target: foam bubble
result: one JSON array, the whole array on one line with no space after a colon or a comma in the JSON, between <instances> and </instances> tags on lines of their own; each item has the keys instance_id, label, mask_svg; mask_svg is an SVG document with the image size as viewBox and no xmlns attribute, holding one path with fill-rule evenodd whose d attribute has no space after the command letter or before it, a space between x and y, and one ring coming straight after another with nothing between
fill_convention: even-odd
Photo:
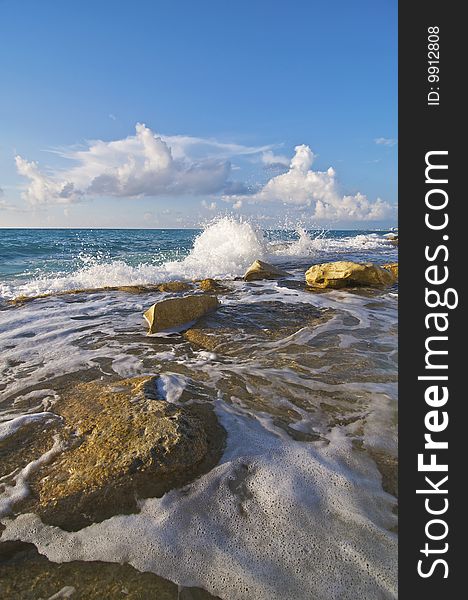
<instances>
[{"instance_id":1,"label":"foam bubble","mask_svg":"<svg viewBox=\"0 0 468 600\"><path fill-rule=\"evenodd\" d=\"M278 435L264 429L256 419L249 418L234 409L217 403L217 413L228 433L228 445L220 465L182 491L174 490L161 498L142 501L140 514L115 517L73 533L43 525L35 515L21 515L15 520L7 520L3 538L31 541L52 561L92 560L128 562L141 571L152 571L183 586L202 586L213 594L232 600L302 598L325 600L332 598L396 598L396 536L388 530L396 523L391 511L395 500L382 490L372 462L358 462L345 435L336 430L330 446L318 448L310 444L290 443L286 445Z\"/></svg>"}]
</instances>

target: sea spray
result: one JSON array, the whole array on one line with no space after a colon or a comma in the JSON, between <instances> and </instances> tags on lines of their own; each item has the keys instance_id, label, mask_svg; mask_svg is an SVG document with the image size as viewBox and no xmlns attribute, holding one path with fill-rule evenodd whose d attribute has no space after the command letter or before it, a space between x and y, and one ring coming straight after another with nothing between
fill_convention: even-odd
<instances>
[{"instance_id":1,"label":"sea spray","mask_svg":"<svg viewBox=\"0 0 468 600\"><path fill-rule=\"evenodd\" d=\"M254 260L265 258L268 254L267 241L262 232L246 221L238 220L232 217L225 217L210 223L195 240L193 248L189 255L182 261L173 261L165 265L167 271L190 278L212 277L225 278L231 278L241 275Z\"/></svg>"},{"instance_id":2,"label":"sea spray","mask_svg":"<svg viewBox=\"0 0 468 600\"><path fill-rule=\"evenodd\" d=\"M253 223L230 216L216 219L207 224L201 232L177 230L137 231L108 231L83 232L87 240L85 252L74 236L70 244L63 242L61 252L42 257L33 270L29 262L35 260L27 254L32 243L18 248L18 256L11 261L11 265L19 264L18 272L12 272L10 266L0 282L0 298L8 299L23 295L30 296L71 290L151 284L180 279L202 279L208 277L223 279L232 279L243 275L248 266L257 259L275 263L287 262L289 267L292 258L309 259L314 262L326 262L345 253L361 254L365 257L372 251L395 254L396 250L392 243L380 234L369 232L344 232L308 231L302 225L286 230L263 231ZM68 239L69 232L49 232L49 236ZM90 244L88 237L95 235L95 244Z\"/></svg>"}]
</instances>

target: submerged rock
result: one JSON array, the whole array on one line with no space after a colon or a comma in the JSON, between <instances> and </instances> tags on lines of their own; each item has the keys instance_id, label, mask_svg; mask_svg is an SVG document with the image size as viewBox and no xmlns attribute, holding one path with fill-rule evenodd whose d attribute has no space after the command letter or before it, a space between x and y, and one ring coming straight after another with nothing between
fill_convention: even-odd
<instances>
[{"instance_id":1,"label":"submerged rock","mask_svg":"<svg viewBox=\"0 0 468 600\"><path fill-rule=\"evenodd\" d=\"M137 498L160 496L172 488L184 485L215 465L219 459L224 441L224 430L219 426L212 410L205 405L183 408L159 399L155 377L138 377L111 384L96 382L75 385L53 408L62 418L60 429L54 428L55 437L60 439L62 450L49 462L41 466L27 478L31 494L14 508L39 514L43 521L68 530L74 530L117 514L137 512ZM36 458L43 452L45 440L51 445L52 436L42 429L35 438L39 449Z\"/></svg>"},{"instance_id":2,"label":"submerged rock","mask_svg":"<svg viewBox=\"0 0 468 600\"><path fill-rule=\"evenodd\" d=\"M243 303L224 305L218 310L203 317L194 325L183 333L184 338L193 344L210 351L245 359L245 357L258 351L258 346L273 341L283 339L297 332L305 327L314 327L327 320L332 316L334 311L319 309L309 304L296 303L287 305L279 301L262 301L260 296L258 302Z\"/></svg>"},{"instance_id":3,"label":"submerged rock","mask_svg":"<svg viewBox=\"0 0 468 600\"><path fill-rule=\"evenodd\" d=\"M144 316L149 326L148 334L159 332L168 329L186 324L196 320L207 313L215 309L220 305L217 296L201 295L190 295L178 298L170 298L156 303L145 312Z\"/></svg>"},{"instance_id":4,"label":"submerged rock","mask_svg":"<svg viewBox=\"0 0 468 600\"><path fill-rule=\"evenodd\" d=\"M390 271L371 263L362 264L348 261L335 261L337 262L324 263L312 266L305 274L306 282L308 286L316 288L331 288L336 289L346 287L364 286L379 287L394 284L394 276Z\"/></svg>"},{"instance_id":5,"label":"submerged rock","mask_svg":"<svg viewBox=\"0 0 468 600\"><path fill-rule=\"evenodd\" d=\"M290 275L286 271L282 270L275 266L257 259L247 270L244 276L244 281L250 281L266 279L275 279L288 276Z\"/></svg>"},{"instance_id":6,"label":"submerged rock","mask_svg":"<svg viewBox=\"0 0 468 600\"><path fill-rule=\"evenodd\" d=\"M387 270L388 271L393 275L395 282L398 281L398 263L390 263L388 264L382 265L382 268Z\"/></svg>"}]
</instances>

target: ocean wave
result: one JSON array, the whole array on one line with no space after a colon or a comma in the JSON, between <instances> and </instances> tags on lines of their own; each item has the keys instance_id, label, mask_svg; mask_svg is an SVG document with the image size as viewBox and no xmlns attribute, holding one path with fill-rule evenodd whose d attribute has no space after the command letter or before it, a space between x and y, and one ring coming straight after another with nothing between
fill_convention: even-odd
<instances>
[{"instance_id":1,"label":"ocean wave","mask_svg":"<svg viewBox=\"0 0 468 600\"><path fill-rule=\"evenodd\" d=\"M318 260L328 255L393 248L392 243L382 235L375 233L334 237L328 232L311 233L300 227L295 231L281 232L290 239L269 239L268 235L251 223L231 217L224 217L208 224L202 232L196 237L192 248L186 256L178 260L171 260L161 263L161 255L148 253L139 265L128 264L125 259L112 259L101 253L79 255L79 266L73 272L43 273L24 280L13 280L0 284L0 296L8 299L23 295L27 296L54 293L71 290L134 285L145 285L180 279L194 280L208 277L226 279L242 276L251 263L257 259L279 262L293 258L310 258Z\"/></svg>"}]
</instances>

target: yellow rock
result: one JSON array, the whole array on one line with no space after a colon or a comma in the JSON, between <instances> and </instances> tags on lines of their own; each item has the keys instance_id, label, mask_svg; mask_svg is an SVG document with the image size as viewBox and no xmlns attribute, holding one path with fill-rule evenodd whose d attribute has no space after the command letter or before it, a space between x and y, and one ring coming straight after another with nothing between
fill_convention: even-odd
<instances>
[{"instance_id":1,"label":"yellow rock","mask_svg":"<svg viewBox=\"0 0 468 600\"><path fill-rule=\"evenodd\" d=\"M346 287L364 286L379 287L394 284L394 277L392 273L385 269L371 263L363 264L347 261L337 261L335 262L325 263L312 266L305 274L306 282L310 287L319 288L331 288L336 289Z\"/></svg>"},{"instance_id":2,"label":"yellow rock","mask_svg":"<svg viewBox=\"0 0 468 600\"><path fill-rule=\"evenodd\" d=\"M267 263L260 260L256 260L247 270L244 276L244 281L249 281L267 279L276 279L282 277L288 276L290 274L268 263Z\"/></svg>"},{"instance_id":3,"label":"yellow rock","mask_svg":"<svg viewBox=\"0 0 468 600\"><path fill-rule=\"evenodd\" d=\"M383 265L382 264L382 268L387 270L393 274L395 282L396 281L398 281L398 263L392 263Z\"/></svg>"},{"instance_id":4,"label":"yellow rock","mask_svg":"<svg viewBox=\"0 0 468 600\"><path fill-rule=\"evenodd\" d=\"M200 280L199 285L200 289L206 292L216 292L221 293L230 291L226 287L222 285L217 281L211 278L206 278L208 279Z\"/></svg>"},{"instance_id":5,"label":"yellow rock","mask_svg":"<svg viewBox=\"0 0 468 600\"><path fill-rule=\"evenodd\" d=\"M144 316L149 326L148 334L159 332L194 321L210 311L214 310L220 305L217 296L201 295L190 295L177 298L170 298L156 303L145 312Z\"/></svg>"},{"instance_id":6,"label":"yellow rock","mask_svg":"<svg viewBox=\"0 0 468 600\"><path fill-rule=\"evenodd\" d=\"M192 286L189 283L181 281L174 281L172 282L167 282L159 285L158 287L159 291L164 292L174 292L172 293L184 292L190 290Z\"/></svg>"},{"instance_id":7,"label":"yellow rock","mask_svg":"<svg viewBox=\"0 0 468 600\"><path fill-rule=\"evenodd\" d=\"M219 458L224 439L224 430L219 426L211 408L206 406L180 407L160 398L155 377L138 377L110 383L96 381L73 386L61 396L54 409L61 419L55 419L52 427L44 430L44 425L19 432L11 444L1 448L2 455L18 461L18 448L27 447L35 454L34 459L43 454L45 442L50 447L54 435L60 439L62 450L48 462L44 462L28 479L31 494L14 507L21 511L38 513L44 522L69 530L78 529L92 522L97 522L116 514L129 513L139 510L137 499L160 496L170 489L183 485L214 466ZM15 466L20 468L22 460Z\"/></svg>"}]
</instances>

